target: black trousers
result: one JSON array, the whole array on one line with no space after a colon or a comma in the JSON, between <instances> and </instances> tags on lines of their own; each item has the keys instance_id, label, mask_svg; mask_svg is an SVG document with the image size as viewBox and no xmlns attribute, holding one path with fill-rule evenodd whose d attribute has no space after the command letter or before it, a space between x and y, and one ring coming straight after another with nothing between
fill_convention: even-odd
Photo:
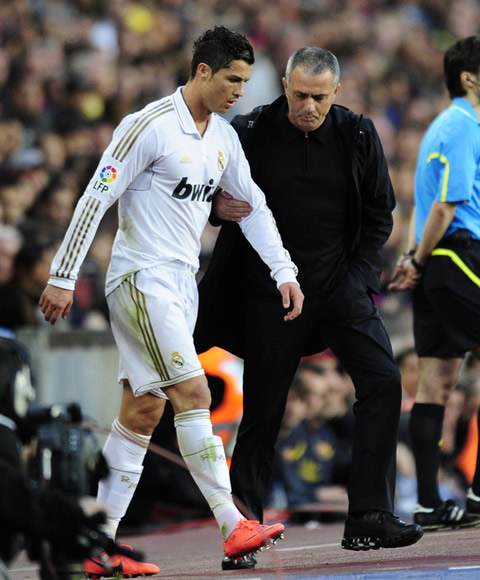
<instances>
[{"instance_id":1,"label":"black trousers","mask_svg":"<svg viewBox=\"0 0 480 580\"><path fill-rule=\"evenodd\" d=\"M401 377L393 356L390 341L372 300L359 281L349 273L332 295L306 298L302 315L293 321L283 322L284 313L279 297L255 297L250 300L244 331L246 344L243 384L244 394L244 411L237 438L230 470L233 494L247 510L246 515L263 521L263 507L271 483L274 449L285 408L288 391L300 360L312 339L319 340L332 350L352 379L355 387L356 399L354 404L355 428L348 488L349 512L375 509L393 512L396 469L396 450L401 399Z\"/></svg>"}]
</instances>

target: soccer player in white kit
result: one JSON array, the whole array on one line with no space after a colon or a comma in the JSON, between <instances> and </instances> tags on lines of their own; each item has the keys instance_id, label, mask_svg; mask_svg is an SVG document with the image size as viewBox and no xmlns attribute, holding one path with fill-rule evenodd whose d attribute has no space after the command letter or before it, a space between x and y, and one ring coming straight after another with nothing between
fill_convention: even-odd
<instances>
[{"instance_id":1,"label":"soccer player in white kit","mask_svg":"<svg viewBox=\"0 0 480 580\"><path fill-rule=\"evenodd\" d=\"M197 311L197 292L195 276L199 266L200 238L210 214L212 196L218 185L248 203L255 209L240 221L241 230L271 270L286 310L285 321L294 320L302 311L303 295L296 280L296 268L284 248L263 194L251 178L250 170L235 130L216 113L226 113L242 95L254 61L253 50L246 37L220 26L203 33L194 43L190 79L173 94L147 105L143 110L127 116L117 127L96 171L78 203L68 231L52 263L51 276L39 302L46 320L53 324L68 315L73 302L73 293L78 273L104 213L118 199L119 223L105 286L112 328L120 356L119 380L124 384L121 408L103 449L110 468L110 476L99 483L98 499L108 507L107 533L114 539L119 522L127 510L143 468L143 461L151 436L162 415L167 397L173 405L179 449L194 479L207 500L222 533L225 556L239 558L278 538L284 530L283 523L266 526L245 519L233 503L228 469L221 439L213 434L209 408L212 400L205 375L196 353L192 337ZM85 562L85 571L90 577L111 576L121 567L124 575L156 574L159 567L120 556L111 558L112 570L104 566L100 558Z\"/></svg>"}]
</instances>

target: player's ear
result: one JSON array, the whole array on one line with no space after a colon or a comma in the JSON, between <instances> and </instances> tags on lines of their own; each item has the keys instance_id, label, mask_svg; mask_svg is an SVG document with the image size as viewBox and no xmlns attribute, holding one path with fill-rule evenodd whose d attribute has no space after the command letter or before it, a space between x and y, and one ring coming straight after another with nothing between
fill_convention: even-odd
<instances>
[{"instance_id":1,"label":"player's ear","mask_svg":"<svg viewBox=\"0 0 480 580\"><path fill-rule=\"evenodd\" d=\"M211 79L212 74L212 70L210 66L205 63L200 63L197 68L197 76L202 80L209 80L210 77Z\"/></svg>"}]
</instances>

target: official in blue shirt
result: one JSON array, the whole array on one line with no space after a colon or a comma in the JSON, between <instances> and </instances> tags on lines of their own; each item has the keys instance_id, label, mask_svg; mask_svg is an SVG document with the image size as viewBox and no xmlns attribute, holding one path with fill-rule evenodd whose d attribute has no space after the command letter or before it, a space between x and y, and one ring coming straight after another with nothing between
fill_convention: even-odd
<instances>
[{"instance_id":1,"label":"official in blue shirt","mask_svg":"<svg viewBox=\"0 0 480 580\"><path fill-rule=\"evenodd\" d=\"M412 448L415 457L418 488L418 500L413 519L427 531L448 527L456 528L480 524L480 462L478 456L475 476L467 492L466 511L449 499L444 502L439 493L438 478L441 456L440 445L445 405L455 385L462 360L468 351L480 357L480 36L471 36L457 42L446 51L444 59L445 80L452 102L432 123L426 132L419 151L415 183L415 228L411 228L410 251L399 260L390 285L391 290L413 289L413 308L415 347L419 357L419 383L409 425Z\"/></svg>"}]
</instances>

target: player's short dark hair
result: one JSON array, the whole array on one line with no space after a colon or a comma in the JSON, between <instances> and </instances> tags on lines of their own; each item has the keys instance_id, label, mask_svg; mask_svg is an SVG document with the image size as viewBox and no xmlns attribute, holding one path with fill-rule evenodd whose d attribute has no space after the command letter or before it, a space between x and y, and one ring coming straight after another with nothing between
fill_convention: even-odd
<instances>
[{"instance_id":1,"label":"player's short dark hair","mask_svg":"<svg viewBox=\"0 0 480 580\"><path fill-rule=\"evenodd\" d=\"M206 31L198 38L193 42L193 55L191 65L191 79L195 76L199 63L206 63L212 70L213 74L224 68L229 68L232 62L236 60L242 60L251 65L254 65L254 52L252 46L245 36L237 32L232 31L223 26L217 26Z\"/></svg>"},{"instance_id":2,"label":"player's short dark hair","mask_svg":"<svg viewBox=\"0 0 480 580\"><path fill-rule=\"evenodd\" d=\"M447 50L444 56L444 70L446 85L451 98L464 96L466 94L461 82L460 76L461 72L466 71L475 74L479 74L480 70L480 35L465 38L458 41Z\"/></svg>"}]
</instances>

